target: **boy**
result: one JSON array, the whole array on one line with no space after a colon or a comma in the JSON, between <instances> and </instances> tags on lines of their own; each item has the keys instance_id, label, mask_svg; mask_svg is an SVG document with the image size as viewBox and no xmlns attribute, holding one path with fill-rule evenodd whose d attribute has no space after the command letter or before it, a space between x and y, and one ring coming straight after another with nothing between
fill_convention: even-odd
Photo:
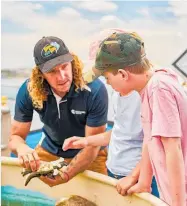
<instances>
[{"instance_id":1,"label":"boy","mask_svg":"<svg viewBox=\"0 0 187 206\"><path fill-rule=\"evenodd\" d=\"M187 129L186 125L187 119L187 97L174 72L164 68L152 70L149 61L146 57L143 42L133 34L125 33L115 33L104 40L101 44L96 57L95 66L97 70L97 76L103 74L112 87L119 92L128 93L134 90L140 93L142 102L141 115L142 122L144 133L144 143L142 157L141 169L138 183L128 191L128 193L149 191L153 172L155 176L159 187L159 192L162 199L172 206L187 206L187 201L186 197L187 189Z\"/></svg>"},{"instance_id":2,"label":"boy","mask_svg":"<svg viewBox=\"0 0 187 206\"><path fill-rule=\"evenodd\" d=\"M67 139L63 146L63 150L81 148L88 146L105 146L109 145L108 155L106 164L108 171L108 175L117 179L119 179L117 186L117 191L122 195L126 195L127 190L137 182L139 176L141 155L143 138L143 134L140 116L140 97L136 91L132 91L128 93L119 92L121 93L116 92L115 95L117 101L115 102L114 107L115 112L114 125L112 131L107 132L85 138L81 138L75 137ZM95 41L91 43L89 54L89 58L91 61L95 60L97 51L99 45L102 41L101 37L105 36L106 38L110 34L117 32L125 32L120 29L111 29L108 31L106 30L100 34L99 38ZM152 189L152 193L158 197L158 193L156 183L153 179ZM91 78L88 78L89 71L87 75L88 83ZM92 64L93 67L93 61Z\"/></svg>"}]
</instances>

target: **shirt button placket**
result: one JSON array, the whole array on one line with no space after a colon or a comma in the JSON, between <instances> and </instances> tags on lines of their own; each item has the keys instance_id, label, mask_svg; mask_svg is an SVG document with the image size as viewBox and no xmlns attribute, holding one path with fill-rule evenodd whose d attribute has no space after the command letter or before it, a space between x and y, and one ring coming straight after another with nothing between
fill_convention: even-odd
<instances>
[{"instance_id":1,"label":"shirt button placket","mask_svg":"<svg viewBox=\"0 0 187 206\"><path fill-rule=\"evenodd\" d=\"M67 107L66 109L67 105L67 99L65 100L61 100L59 107L60 107L60 118L61 120L65 120L66 119L65 114L66 116L66 111Z\"/></svg>"}]
</instances>

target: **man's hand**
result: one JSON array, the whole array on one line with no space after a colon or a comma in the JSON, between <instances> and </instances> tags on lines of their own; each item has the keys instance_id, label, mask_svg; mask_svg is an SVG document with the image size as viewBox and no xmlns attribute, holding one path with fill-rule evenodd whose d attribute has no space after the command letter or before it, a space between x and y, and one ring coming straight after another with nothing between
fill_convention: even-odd
<instances>
[{"instance_id":1,"label":"man's hand","mask_svg":"<svg viewBox=\"0 0 187 206\"><path fill-rule=\"evenodd\" d=\"M54 176L56 177L50 178L45 176L41 176L40 179L41 180L45 183L51 187L61 184L65 183L69 181L69 176L65 171L64 173L61 169L59 172L59 175ZM64 166L63 171L65 168Z\"/></svg>"},{"instance_id":2,"label":"man's hand","mask_svg":"<svg viewBox=\"0 0 187 206\"><path fill-rule=\"evenodd\" d=\"M73 136L75 137L71 137L65 140L63 146L63 150L65 151L69 149L81 149L86 147L87 145L88 147L88 143L87 138L79 137Z\"/></svg>"},{"instance_id":3,"label":"man's hand","mask_svg":"<svg viewBox=\"0 0 187 206\"><path fill-rule=\"evenodd\" d=\"M130 195L134 193L139 193L146 192L151 193L152 190L150 184L149 186L144 184L141 184L139 181L138 183L131 187L127 192L128 195Z\"/></svg>"},{"instance_id":4,"label":"man's hand","mask_svg":"<svg viewBox=\"0 0 187 206\"><path fill-rule=\"evenodd\" d=\"M40 160L37 153L35 153L37 152L28 146L29 145L24 144L20 144L20 145L17 149L18 159L19 157L20 165L21 165L25 168L30 169L33 171L35 171L39 169L40 164Z\"/></svg>"},{"instance_id":5,"label":"man's hand","mask_svg":"<svg viewBox=\"0 0 187 206\"><path fill-rule=\"evenodd\" d=\"M137 180L137 178L133 178L133 177L129 175L129 176L123 178L119 180L118 181L116 186L118 193L124 196L127 195L127 191L134 185L136 184Z\"/></svg>"}]
</instances>

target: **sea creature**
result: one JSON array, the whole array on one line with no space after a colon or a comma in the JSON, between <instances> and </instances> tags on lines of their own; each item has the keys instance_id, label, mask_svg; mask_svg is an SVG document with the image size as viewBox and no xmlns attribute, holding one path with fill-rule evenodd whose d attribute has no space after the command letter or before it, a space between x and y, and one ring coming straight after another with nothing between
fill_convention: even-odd
<instances>
[{"instance_id":1,"label":"sea creature","mask_svg":"<svg viewBox=\"0 0 187 206\"><path fill-rule=\"evenodd\" d=\"M56 206L98 206L93 202L88 200L80 196L77 195L73 195L68 198L63 198L59 200L56 204Z\"/></svg>"},{"instance_id":2,"label":"sea creature","mask_svg":"<svg viewBox=\"0 0 187 206\"><path fill-rule=\"evenodd\" d=\"M68 165L67 164L64 160L64 158L59 158L58 160L49 162L45 162L43 161L40 165L39 169L36 171L32 171L31 169L27 169L23 168L23 171L20 173L24 176L27 176L25 182L25 186L27 186L29 182L30 182L32 178L36 177L45 176L52 178L57 175L59 174L59 170L63 167Z\"/></svg>"}]
</instances>

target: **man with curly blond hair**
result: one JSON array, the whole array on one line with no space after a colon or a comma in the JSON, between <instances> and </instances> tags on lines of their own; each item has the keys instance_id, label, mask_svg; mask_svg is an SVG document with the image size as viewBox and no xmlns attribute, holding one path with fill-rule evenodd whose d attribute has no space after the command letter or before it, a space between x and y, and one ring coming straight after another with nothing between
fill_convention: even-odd
<instances>
[{"instance_id":1,"label":"man with curly blond hair","mask_svg":"<svg viewBox=\"0 0 187 206\"><path fill-rule=\"evenodd\" d=\"M76 55L70 53L63 41L59 38L50 36L51 37L44 37L37 42L34 49L34 58L36 66L32 71L30 79L26 80L20 88L16 98L15 113L14 120L12 125L11 136L9 144L11 151L18 155L21 165L27 168L31 168L33 172L38 169L41 160L48 161L53 161L62 156L69 164L65 171L59 176L52 180L46 177L42 179L46 184L52 186L63 183L68 181L78 173L87 169L106 174L106 168L105 164L106 158L106 153L105 148L95 147L90 147L80 150L73 150L63 151L62 146L66 138L73 136L88 136L104 132L106 128L108 105L108 97L106 89L102 82L98 80L86 85L82 77L82 71L83 65ZM42 137L37 147L33 150L26 144L25 139L29 132L32 120L34 110L39 114L41 122L44 124L42 131Z\"/></svg>"}]
</instances>

